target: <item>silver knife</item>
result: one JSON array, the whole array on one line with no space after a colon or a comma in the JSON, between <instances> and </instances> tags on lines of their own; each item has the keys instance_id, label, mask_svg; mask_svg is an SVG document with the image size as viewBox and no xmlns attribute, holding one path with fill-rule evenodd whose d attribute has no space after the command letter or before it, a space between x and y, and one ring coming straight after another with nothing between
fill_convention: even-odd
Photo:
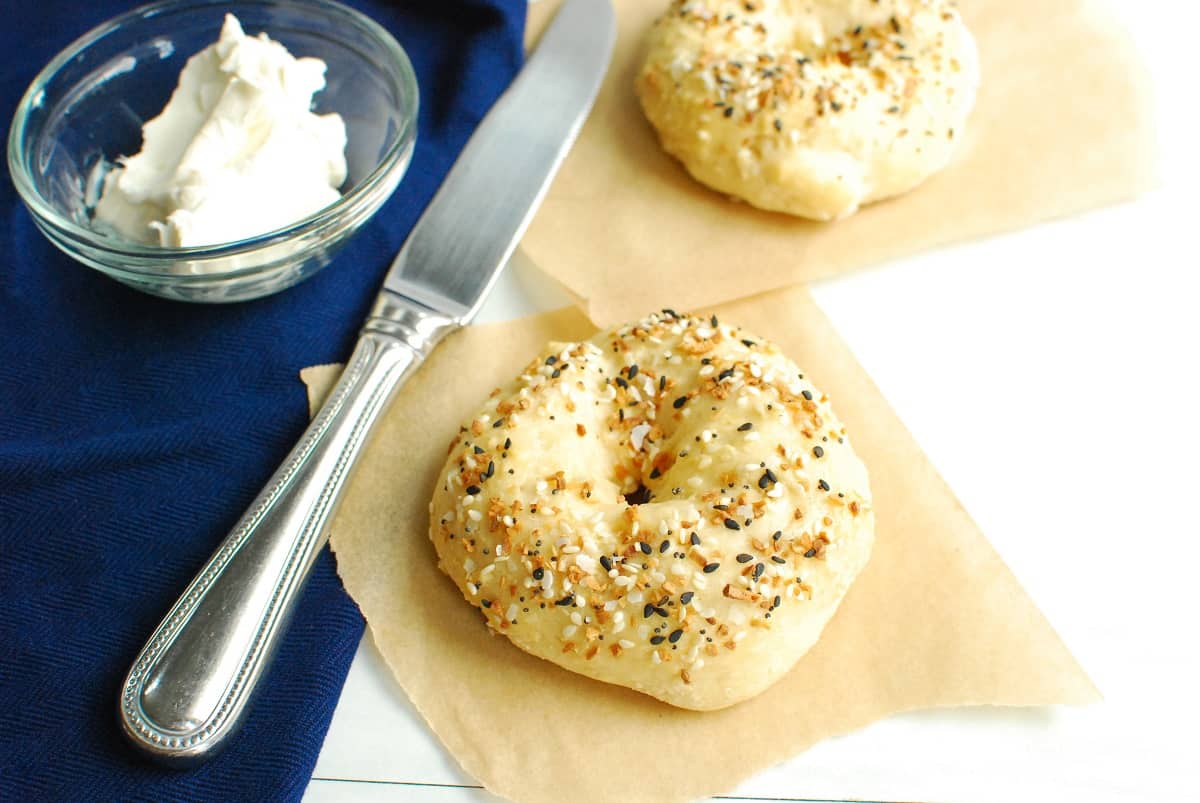
<instances>
[{"instance_id":1,"label":"silver knife","mask_svg":"<svg viewBox=\"0 0 1200 803\"><path fill-rule=\"evenodd\" d=\"M182 766L201 762L215 753L236 730L280 640L312 564L328 537L326 530L346 481L376 422L397 389L445 336L472 320L520 238L590 110L608 64L615 36L615 20L609 0L567 0L523 69L480 124L396 258L338 384L301 439L223 543L164 618L134 662L121 690L119 709L124 733L153 757Z\"/></svg>"}]
</instances>

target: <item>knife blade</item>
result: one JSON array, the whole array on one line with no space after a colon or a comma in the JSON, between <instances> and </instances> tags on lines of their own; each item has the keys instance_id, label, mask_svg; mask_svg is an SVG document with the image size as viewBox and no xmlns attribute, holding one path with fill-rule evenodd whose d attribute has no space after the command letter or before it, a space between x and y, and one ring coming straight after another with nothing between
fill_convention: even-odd
<instances>
[{"instance_id":1,"label":"knife blade","mask_svg":"<svg viewBox=\"0 0 1200 803\"><path fill-rule=\"evenodd\" d=\"M615 37L615 20L609 0L567 0L523 69L480 124L395 259L340 380L296 446L214 554L163 619L133 663L120 692L119 713L124 732L136 746L165 763L187 767L213 756L236 730L282 636L307 575L327 537L326 526L334 514L345 483L374 426L394 394L442 338L472 320L520 238L591 107L607 67Z\"/></svg>"},{"instance_id":2,"label":"knife blade","mask_svg":"<svg viewBox=\"0 0 1200 803\"><path fill-rule=\"evenodd\" d=\"M522 235L585 119L580 99L586 97L589 108L605 74L594 65L607 64L615 36L615 22L608 0L567 2L508 91L490 110L486 124L480 126L397 256L384 284L386 289L461 321L471 319Z\"/></svg>"}]
</instances>

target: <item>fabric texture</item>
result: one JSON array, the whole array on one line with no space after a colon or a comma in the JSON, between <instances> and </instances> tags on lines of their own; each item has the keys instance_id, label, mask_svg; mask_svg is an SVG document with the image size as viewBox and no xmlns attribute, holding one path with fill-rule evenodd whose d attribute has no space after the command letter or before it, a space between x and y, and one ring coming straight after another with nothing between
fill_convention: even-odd
<instances>
[{"instance_id":1,"label":"fabric texture","mask_svg":"<svg viewBox=\"0 0 1200 803\"><path fill-rule=\"evenodd\" d=\"M387 28L409 52L423 97L415 157L397 192L331 265L311 279L274 297L233 305L192 306L139 294L63 256L38 232L7 176L0 183L0 519L0 800L297 800L306 787L362 631L363 619L342 588L327 550L320 556L289 631L242 729L219 756L198 768L182 772L154 767L124 742L117 719L117 692L132 660L156 624L250 502L305 428L307 417L300 367L346 359L385 270L475 126L521 65L525 6L518 0L363 0L351 3ZM132 3L51 1L9 4L0 31L0 117L9 120L22 93L39 69L69 41Z\"/></svg>"}]
</instances>

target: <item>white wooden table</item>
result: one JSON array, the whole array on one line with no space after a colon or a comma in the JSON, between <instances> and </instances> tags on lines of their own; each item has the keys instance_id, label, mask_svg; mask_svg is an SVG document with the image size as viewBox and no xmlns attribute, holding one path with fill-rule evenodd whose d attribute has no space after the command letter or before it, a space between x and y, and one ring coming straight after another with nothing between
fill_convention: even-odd
<instances>
[{"instance_id":1,"label":"white wooden table","mask_svg":"<svg viewBox=\"0 0 1200 803\"><path fill-rule=\"evenodd\" d=\"M1196 59L1200 12L1193 4L1163 0L1113 2L1133 32L1156 79L1164 186L1136 202L988 240L923 255L815 286L813 294L948 482L1106 696L1105 703L1081 709L958 709L901 714L827 743L746 782L730 795L739 799L923 801L1140 801L1196 799L1200 792L1196 729L1200 716L1200 518L1200 285L1200 159L1200 75ZM358 651L306 797L308 801L476 801L492 799L458 768L407 701L367 636ZM482 321L511 318L566 303L558 288L518 255L482 314Z\"/></svg>"}]
</instances>

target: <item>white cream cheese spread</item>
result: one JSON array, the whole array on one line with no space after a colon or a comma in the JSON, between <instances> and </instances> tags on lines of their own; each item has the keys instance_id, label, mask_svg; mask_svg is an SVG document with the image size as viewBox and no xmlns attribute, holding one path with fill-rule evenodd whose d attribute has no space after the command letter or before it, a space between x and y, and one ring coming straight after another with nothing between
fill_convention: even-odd
<instances>
[{"instance_id":1,"label":"white cream cheese spread","mask_svg":"<svg viewBox=\"0 0 1200 803\"><path fill-rule=\"evenodd\" d=\"M233 15L227 15L218 41L187 60L170 100L159 116L143 125L143 147L137 155L123 158L105 176L102 193L95 207L93 221L134 242L178 247L214 245L251 237L297 222L337 200L346 175L346 128L337 114L317 115L310 110L313 96L325 86L325 63L317 58L294 58L284 46L262 34L249 38Z\"/></svg>"}]
</instances>

